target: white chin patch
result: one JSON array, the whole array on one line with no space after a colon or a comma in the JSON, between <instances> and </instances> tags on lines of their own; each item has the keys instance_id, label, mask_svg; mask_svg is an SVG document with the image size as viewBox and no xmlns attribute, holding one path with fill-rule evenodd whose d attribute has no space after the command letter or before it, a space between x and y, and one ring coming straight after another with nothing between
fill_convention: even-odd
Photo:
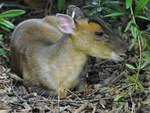
<instances>
[{"instance_id":1,"label":"white chin patch","mask_svg":"<svg viewBox=\"0 0 150 113\"><path fill-rule=\"evenodd\" d=\"M113 60L119 61L123 59L118 55L116 53L112 52L111 56Z\"/></svg>"}]
</instances>

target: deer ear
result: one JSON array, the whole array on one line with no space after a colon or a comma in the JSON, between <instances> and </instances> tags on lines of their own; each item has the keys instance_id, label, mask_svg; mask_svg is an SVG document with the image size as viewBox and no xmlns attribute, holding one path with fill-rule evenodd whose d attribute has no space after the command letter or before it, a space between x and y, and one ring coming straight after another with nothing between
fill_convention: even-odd
<instances>
[{"instance_id":1,"label":"deer ear","mask_svg":"<svg viewBox=\"0 0 150 113\"><path fill-rule=\"evenodd\" d=\"M72 34L76 31L74 31L75 26L74 19L73 21L72 17L69 16L64 14L58 14L60 13L56 14L56 19L58 23L58 26L61 31L65 33Z\"/></svg>"}]
</instances>

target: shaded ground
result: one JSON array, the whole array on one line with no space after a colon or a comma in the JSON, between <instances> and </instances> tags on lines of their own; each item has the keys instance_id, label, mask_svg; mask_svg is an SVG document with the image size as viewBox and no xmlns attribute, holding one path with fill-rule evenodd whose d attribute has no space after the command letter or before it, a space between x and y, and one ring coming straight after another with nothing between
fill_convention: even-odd
<instances>
[{"instance_id":1,"label":"shaded ground","mask_svg":"<svg viewBox=\"0 0 150 113\"><path fill-rule=\"evenodd\" d=\"M126 69L124 65L128 60L121 62L115 62L107 60L101 60L91 57L89 59L87 64L85 68L86 76L87 81L89 86L89 91L88 95L84 96L79 95L76 91L69 91L69 94L66 99L60 100L55 97L46 97L33 93L27 92L26 88L25 88L15 73L11 72L11 68L9 65L9 61L5 61L7 60L1 56L0 59L1 63L0 68L0 113L9 113L7 112L13 113L17 112L24 113L82 113L138 113L150 113L150 67L146 70L142 72L140 78L145 88L145 93L138 91L132 95L128 95L120 102L114 102L114 96L125 93L129 92L130 86L126 82L125 75L128 73L133 73ZM28 6L21 2L17 3L13 6L12 3L7 3L3 10L5 11L10 8L14 8L21 4L20 8L21 7L27 11L26 15L10 20L16 24L20 22L29 18L43 17L46 11L42 9L35 9L37 8L32 9ZM9 53L9 40L10 33L3 32L4 36L5 48ZM54 7L53 12L55 13L56 9ZM130 60L130 55L129 58Z\"/></svg>"}]
</instances>

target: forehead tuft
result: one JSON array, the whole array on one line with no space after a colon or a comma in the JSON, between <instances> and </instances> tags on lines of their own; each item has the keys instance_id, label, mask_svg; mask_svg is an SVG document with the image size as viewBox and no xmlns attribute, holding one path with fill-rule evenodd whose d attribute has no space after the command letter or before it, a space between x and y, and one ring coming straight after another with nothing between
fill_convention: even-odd
<instances>
[{"instance_id":1,"label":"forehead tuft","mask_svg":"<svg viewBox=\"0 0 150 113\"><path fill-rule=\"evenodd\" d=\"M107 23L102 20L101 18L95 17L88 17L88 23L93 23L93 22L98 24L105 32L109 34L113 34L112 29L111 31L111 26Z\"/></svg>"},{"instance_id":2,"label":"forehead tuft","mask_svg":"<svg viewBox=\"0 0 150 113\"><path fill-rule=\"evenodd\" d=\"M78 28L84 30L84 29L87 30L95 32L102 32L103 30L101 26L97 23L95 22L90 22L89 24L89 19L87 18L83 18L85 19L82 19L78 21L77 22Z\"/></svg>"}]
</instances>

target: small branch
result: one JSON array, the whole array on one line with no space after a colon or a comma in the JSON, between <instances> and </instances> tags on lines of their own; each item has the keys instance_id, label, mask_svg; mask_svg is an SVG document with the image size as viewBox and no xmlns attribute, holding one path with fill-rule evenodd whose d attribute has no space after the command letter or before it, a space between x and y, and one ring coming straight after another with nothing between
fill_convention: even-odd
<instances>
[{"instance_id":1,"label":"small branch","mask_svg":"<svg viewBox=\"0 0 150 113\"><path fill-rule=\"evenodd\" d=\"M3 7L9 8L7 7L12 8L17 8L27 10L40 9L38 8L33 8L21 5L15 4L4 4Z\"/></svg>"},{"instance_id":2,"label":"small branch","mask_svg":"<svg viewBox=\"0 0 150 113\"><path fill-rule=\"evenodd\" d=\"M139 77L140 68L141 68L142 55L141 45L140 36L138 34L138 43L139 47L140 57L138 67L138 72L137 73Z\"/></svg>"},{"instance_id":3,"label":"small branch","mask_svg":"<svg viewBox=\"0 0 150 113\"><path fill-rule=\"evenodd\" d=\"M137 35L139 36L137 36L138 40L139 50L140 55L139 58L140 56L139 60L138 64L139 62L138 66L137 75L139 76L140 69L141 65L142 57L142 51L141 47L142 49L141 44L140 35L139 30ZM136 22L134 14L132 7L130 9L132 17L133 20L136 25Z\"/></svg>"},{"instance_id":4,"label":"small branch","mask_svg":"<svg viewBox=\"0 0 150 113\"><path fill-rule=\"evenodd\" d=\"M131 93L130 96L131 101L132 105L132 108L131 113L135 113L135 103L133 101Z\"/></svg>"},{"instance_id":5,"label":"small branch","mask_svg":"<svg viewBox=\"0 0 150 113\"><path fill-rule=\"evenodd\" d=\"M23 79L18 76L14 74L9 74L10 78L11 78L17 81L23 82Z\"/></svg>"},{"instance_id":6,"label":"small branch","mask_svg":"<svg viewBox=\"0 0 150 113\"><path fill-rule=\"evenodd\" d=\"M37 93L31 93L29 94L28 94L22 97L23 99L27 99L32 97L36 97L37 95Z\"/></svg>"},{"instance_id":7,"label":"small branch","mask_svg":"<svg viewBox=\"0 0 150 113\"><path fill-rule=\"evenodd\" d=\"M88 105L88 103L84 103L86 104L80 105L82 106L78 108L75 112L76 113L81 113Z\"/></svg>"}]
</instances>

